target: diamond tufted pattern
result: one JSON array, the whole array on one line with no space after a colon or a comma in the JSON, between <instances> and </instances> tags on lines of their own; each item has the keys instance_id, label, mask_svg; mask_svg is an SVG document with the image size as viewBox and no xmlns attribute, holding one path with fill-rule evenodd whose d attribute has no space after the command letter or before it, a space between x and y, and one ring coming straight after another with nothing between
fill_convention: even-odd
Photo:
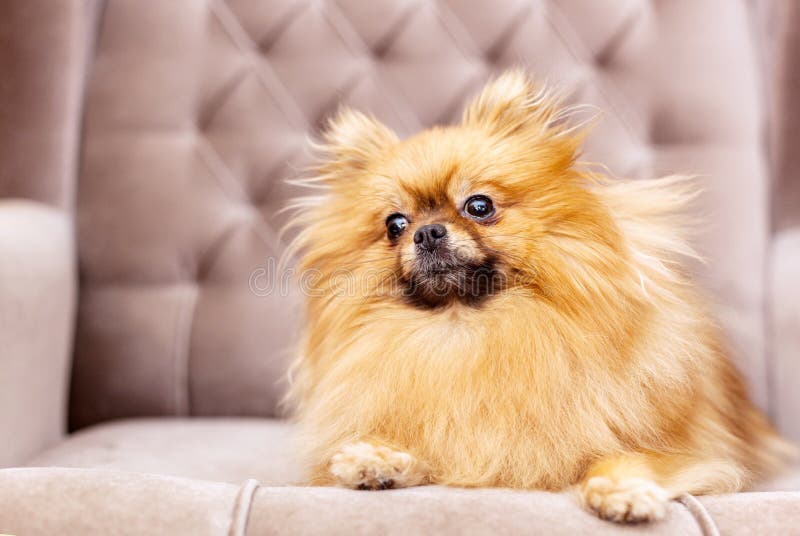
<instances>
[{"instance_id":1,"label":"diamond tufted pattern","mask_svg":"<svg viewBox=\"0 0 800 536\"><path fill-rule=\"evenodd\" d=\"M749 376L757 401L767 403L763 331L763 265L767 228L765 168L760 145L761 103L745 2L727 0L494 0L269 0L107 0L102 12L87 86L77 208L81 286L70 415L73 429L117 417L148 415L275 415L297 326L299 298L294 291L253 292L252 277L283 250L277 231L285 219L277 210L295 193L284 181L310 164L306 141L341 102L372 113L403 135L457 118L463 101L499 70L517 64L566 91L571 101L588 103L604 113L588 144L584 160L604 163L614 175L644 178L670 173L702 173L708 190L698 207L715 225L699 241L710 262L698 275L714 292L739 365Z\"/></svg>"}]
</instances>

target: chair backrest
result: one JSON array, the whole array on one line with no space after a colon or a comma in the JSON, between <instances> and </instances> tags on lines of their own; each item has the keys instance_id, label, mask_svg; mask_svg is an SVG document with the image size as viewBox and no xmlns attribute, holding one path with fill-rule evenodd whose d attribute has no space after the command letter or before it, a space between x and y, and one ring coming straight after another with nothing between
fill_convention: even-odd
<instances>
[{"instance_id":1,"label":"chair backrest","mask_svg":"<svg viewBox=\"0 0 800 536\"><path fill-rule=\"evenodd\" d=\"M462 102L496 72L517 64L569 92L571 100L597 106L605 115L590 138L585 159L605 163L615 175L642 178L674 173L704 174L707 189L700 208L714 224L699 246L711 261L700 276L718 298L717 311L758 404L766 405L766 371L764 353L764 263L768 232L768 181L760 136L763 125L761 80L746 1L499 0L487 1L305 0L107 0L99 16L94 54L88 68L76 209L81 283L70 413L73 428L113 418L144 415L274 415L298 322L298 295L282 289L271 260L283 250L276 231L283 221L278 210L295 192L282 181L310 163L305 140L341 102L372 113L404 135L430 125L457 119Z\"/></svg>"}]
</instances>

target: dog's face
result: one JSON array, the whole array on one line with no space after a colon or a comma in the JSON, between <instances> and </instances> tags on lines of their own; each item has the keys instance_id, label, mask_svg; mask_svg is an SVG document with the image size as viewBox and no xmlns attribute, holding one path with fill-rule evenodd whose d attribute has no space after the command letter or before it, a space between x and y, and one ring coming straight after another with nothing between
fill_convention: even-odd
<instances>
[{"instance_id":1,"label":"dog's face","mask_svg":"<svg viewBox=\"0 0 800 536\"><path fill-rule=\"evenodd\" d=\"M521 73L511 72L492 82L466 110L461 125L431 129L401 142L384 126L361 114L345 110L332 122L326 136L329 158L322 163L318 180L327 187L326 195L314 199L301 219L307 226L300 239L305 248L304 265L329 274L335 271L375 272L372 287L359 289L366 294L375 295L375 283L400 291L387 293L416 307L430 308L456 303L478 306L493 295L513 287L540 288L554 261L549 243L576 225L594 226L591 196L578 185L579 178L572 167L581 138L563 123L564 112L558 102L534 87Z\"/></svg>"},{"instance_id":2,"label":"dog's face","mask_svg":"<svg viewBox=\"0 0 800 536\"><path fill-rule=\"evenodd\" d=\"M383 236L369 246L390 252L405 299L417 306L433 307L454 302L477 305L488 297L516 284L528 273L525 242L519 239L530 235L531 228L521 234L522 219L530 220L524 205L525 197L506 176L527 173L534 177L545 171L532 164L518 170L516 163L526 156L512 143L496 145L491 133L476 129L457 127L428 131L394 147L391 156L373 168L371 184L365 185L361 193L375 210L376 223Z\"/></svg>"}]
</instances>

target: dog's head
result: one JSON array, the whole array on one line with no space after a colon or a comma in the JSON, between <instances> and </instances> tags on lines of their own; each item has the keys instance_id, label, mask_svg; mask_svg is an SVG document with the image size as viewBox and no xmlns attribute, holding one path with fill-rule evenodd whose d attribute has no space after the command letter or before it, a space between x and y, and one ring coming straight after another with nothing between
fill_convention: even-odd
<instances>
[{"instance_id":1,"label":"dog's head","mask_svg":"<svg viewBox=\"0 0 800 536\"><path fill-rule=\"evenodd\" d=\"M431 129L402 141L384 125L358 112L343 109L330 123L325 135L325 156L311 182L323 186L325 194L299 202L304 208L297 221L306 226L298 242L303 251L303 267L320 270L325 274L352 272L362 278L368 270L376 274L371 283L357 282L356 286L362 294L376 295L376 285L397 290L383 293L389 299L401 299L414 306L430 308L456 303L478 305L498 292L514 287L540 288L553 264L547 242L558 234L564 240L576 239L604 224L597 217L596 202L573 167L583 134L564 120L570 111L545 90L534 85L521 71L511 71L494 80L466 107L460 125Z\"/></svg>"}]
</instances>

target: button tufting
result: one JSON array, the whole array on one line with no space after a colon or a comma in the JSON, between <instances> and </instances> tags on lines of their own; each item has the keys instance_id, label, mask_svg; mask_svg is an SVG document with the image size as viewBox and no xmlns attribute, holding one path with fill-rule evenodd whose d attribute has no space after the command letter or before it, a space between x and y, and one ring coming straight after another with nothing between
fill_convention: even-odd
<instances>
[{"instance_id":1,"label":"button tufting","mask_svg":"<svg viewBox=\"0 0 800 536\"><path fill-rule=\"evenodd\" d=\"M150 376L122 391L107 371L94 372L93 367L118 367L139 361L158 378L159 365L174 358L176 340L185 345L188 387L192 412L270 415L280 395L274 381L284 370L288 352L271 349L294 328L285 310L292 308L286 296L255 297L246 286L252 270L282 248L275 236L288 216L278 210L299 191L283 180L302 174L310 162L304 139L316 136L325 118L341 103L369 112L404 136L437 122L457 121L462 102L492 74L517 64L569 94L569 101L587 103L604 113L588 139L583 160L607 164L612 174L644 176L671 172L721 173L741 191L757 192L762 166L754 160L758 146L756 78L740 3L727 0L651 3L644 0L497 0L492 2L397 0L233 0L148 2L108 0L87 92L85 133L78 200L81 277L84 284L75 363L87 381L76 388L72 415L89 415L74 426L121 415L91 413L94 407L146 408L153 413L175 412L174 394L160 392ZM195 326L184 340L142 311L177 308L184 296L158 290L184 282L195 266L203 287L187 325ZM742 304L760 303L759 291L748 292L750 281L760 281L755 256L722 254L718 277L735 288L730 311L739 312ZM736 214L729 227L744 251L759 251L765 215L754 212L749 218ZM748 356L761 356L759 335L732 326ZM734 141L747 150L730 150L698 160L700 148ZM138 331L105 320L128 314ZM696 149L666 151L649 143ZM216 374L225 358L225 374Z\"/></svg>"}]
</instances>

